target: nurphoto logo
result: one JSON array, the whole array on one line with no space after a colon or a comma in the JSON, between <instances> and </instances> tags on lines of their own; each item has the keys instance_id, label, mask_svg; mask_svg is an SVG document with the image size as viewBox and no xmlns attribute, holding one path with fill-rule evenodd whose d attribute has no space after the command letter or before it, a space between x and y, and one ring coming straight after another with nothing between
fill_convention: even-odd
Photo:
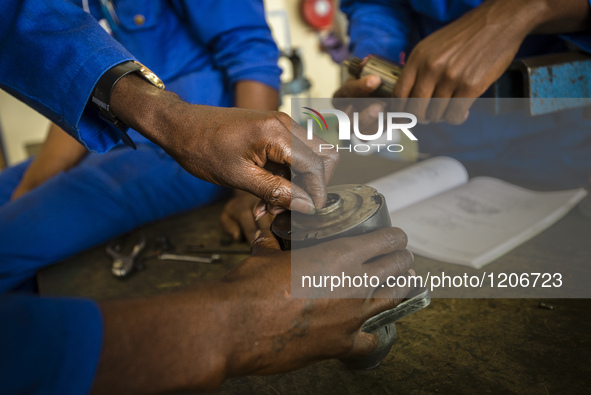
<instances>
[{"instance_id":1,"label":"nurphoto logo","mask_svg":"<svg viewBox=\"0 0 591 395\"><path fill-rule=\"evenodd\" d=\"M367 133L364 131L360 131L359 122L359 116L358 112L353 112L353 128L351 128L351 122L348 114L342 111L334 109L324 109L317 111L309 107L302 107L305 109L304 114L309 115L311 118L307 120L307 139L312 141L313 137L314 122L319 126L321 130L328 130L328 124L322 114L332 114L337 117L338 125L338 136L340 141L352 141L348 146L341 146L327 143L319 145L319 151L331 149L360 152L364 152L386 150L390 152L401 152L404 146L393 143L399 140L399 133L402 132L411 140L416 141L417 139L409 129L417 125L417 119L415 115L405 112L380 112L378 116L378 131Z\"/></svg>"}]
</instances>

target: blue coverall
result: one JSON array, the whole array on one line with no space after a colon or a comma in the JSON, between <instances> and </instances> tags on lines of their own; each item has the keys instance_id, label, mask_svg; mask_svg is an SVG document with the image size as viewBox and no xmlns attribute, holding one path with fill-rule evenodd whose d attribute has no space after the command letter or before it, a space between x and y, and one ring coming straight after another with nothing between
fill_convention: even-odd
<instances>
[{"instance_id":1,"label":"blue coverall","mask_svg":"<svg viewBox=\"0 0 591 395\"><path fill-rule=\"evenodd\" d=\"M15 201L9 202L10 197L30 162L24 162L0 173L0 292L4 292L30 277L41 267L53 263L152 221L218 200L227 193L227 189L214 185L191 176L160 148L134 131L128 131L138 148L137 152L121 144L104 154L90 153L75 167L54 177ZM277 65L278 51L265 20L262 0L252 0L244 2L222 1L158 1L118 0L114 7L120 23L113 30L114 37L141 62L157 74L171 90L187 102L218 106L233 106L233 85L240 80L254 80L278 89L280 70ZM100 1L90 1L92 15L97 19L103 18ZM89 149L101 152L107 149L104 142L90 144L83 140ZM143 16L142 23L137 25L134 17Z\"/></svg>"},{"instance_id":2,"label":"blue coverall","mask_svg":"<svg viewBox=\"0 0 591 395\"><path fill-rule=\"evenodd\" d=\"M418 139L420 153L432 156L444 155L453 157L469 165L483 167L489 175L534 185L568 188L587 184L591 171L591 120L584 118L580 109L525 119L518 114L494 116L472 112L467 121L460 127L443 123L416 126L413 131ZM373 53L399 62L401 52L408 57L418 42L432 33L457 19L470 10L481 4L485 0L342 0L341 6L349 21L350 48L353 55L362 58ZM568 51L567 41L575 44L587 52L591 52L591 34L585 32L576 34L556 35L533 35L526 38L517 54L519 58Z\"/></svg>"},{"instance_id":3,"label":"blue coverall","mask_svg":"<svg viewBox=\"0 0 591 395\"><path fill-rule=\"evenodd\" d=\"M0 210L0 287L4 291L30 275L41 265L59 259L144 223L215 199L223 193L219 188L193 178L159 149L136 134L137 152L121 146L117 132L86 105L96 82L105 71L121 62L134 59L133 53L163 79L167 86L187 101L221 105L231 105L231 86L241 79L256 80L278 89L280 70L276 67L277 52L264 18L262 0L140 1L118 0L116 4L121 25L116 34L129 51L115 41L81 8L62 0L5 0L0 3L0 87L43 114L94 152L110 152L103 157L92 153L79 165L12 203L5 203ZM99 308L93 301L5 294L0 296L0 393L5 394L80 394L88 392L93 379L101 347L102 323ZM0 198L4 204L26 165L2 173ZM137 27L132 20L137 13L145 16L145 22ZM103 18L94 3L90 12Z\"/></svg>"}]
</instances>

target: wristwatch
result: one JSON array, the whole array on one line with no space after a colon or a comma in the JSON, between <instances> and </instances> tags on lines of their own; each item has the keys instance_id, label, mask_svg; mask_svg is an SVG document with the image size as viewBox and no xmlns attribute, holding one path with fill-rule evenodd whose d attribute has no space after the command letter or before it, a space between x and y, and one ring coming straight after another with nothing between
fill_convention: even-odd
<instances>
[{"instance_id":1,"label":"wristwatch","mask_svg":"<svg viewBox=\"0 0 591 395\"><path fill-rule=\"evenodd\" d=\"M144 78L157 88L164 90L165 86L158 76L142 64L136 61L127 61L111 68L101 76L95 87L91 97L91 102L97 109L101 118L117 127L118 130L121 131L120 136L125 143L135 148L135 144L130 139L125 132L129 128L112 112L110 103L112 91L119 80L126 75L132 73L136 73Z\"/></svg>"}]
</instances>

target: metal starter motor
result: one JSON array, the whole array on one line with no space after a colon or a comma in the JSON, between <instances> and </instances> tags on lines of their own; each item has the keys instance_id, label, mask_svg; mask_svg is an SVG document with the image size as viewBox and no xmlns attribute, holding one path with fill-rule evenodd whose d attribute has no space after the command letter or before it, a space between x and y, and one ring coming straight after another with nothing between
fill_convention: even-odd
<instances>
[{"instance_id":1,"label":"metal starter motor","mask_svg":"<svg viewBox=\"0 0 591 395\"><path fill-rule=\"evenodd\" d=\"M379 97L391 98L396 84L402 71L403 66L399 64L376 55L369 55L362 59L356 57L343 61L348 70L349 74L359 79L369 75L378 75L381 79L382 83L376 90L374 94Z\"/></svg>"}]
</instances>

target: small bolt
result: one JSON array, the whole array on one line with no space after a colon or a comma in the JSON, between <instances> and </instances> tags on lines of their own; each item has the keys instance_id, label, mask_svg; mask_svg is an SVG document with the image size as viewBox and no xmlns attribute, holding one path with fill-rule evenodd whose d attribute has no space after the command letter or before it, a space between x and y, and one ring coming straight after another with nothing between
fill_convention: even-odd
<instances>
[{"instance_id":1,"label":"small bolt","mask_svg":"<svg viewBox=\"0 0 591 395\"><path fill-rule=\"evenodd\" d=\"M543 302L540 302L539 304L539 308L547 309L549 310L553 310L555 306L547 304Z\"/></svg>"}]
</instances>

